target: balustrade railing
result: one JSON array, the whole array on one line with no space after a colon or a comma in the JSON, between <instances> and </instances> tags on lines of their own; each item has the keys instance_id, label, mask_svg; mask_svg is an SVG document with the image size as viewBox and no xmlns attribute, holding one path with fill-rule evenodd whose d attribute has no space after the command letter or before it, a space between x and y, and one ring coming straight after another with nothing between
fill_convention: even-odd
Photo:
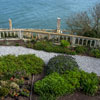
<instances>
[{"instance_id":1,"label":"balustrade railing","mask_svg":"<svg viewBox=\"0 0 100 100\"><path fill-rule=\"evenodd\" d=\"M34 39L32 38L38 39L42 39L47 38L49 40L53 40L59 43L62 39L70 42L72 46L83 45L81 46L85 45L83 46L96 47L94 48L100 47L100 39L96 38L93 38L81 36L74 35L64 34L60 34L52 32L48 32L39 30L32 30L32 29L30 30L26 29L28 30L24 29L20 30L22 29L15 29L11 30L0 30L0 39L14 38L26 40L24 39Z\"/></svg>"}]
</instances>

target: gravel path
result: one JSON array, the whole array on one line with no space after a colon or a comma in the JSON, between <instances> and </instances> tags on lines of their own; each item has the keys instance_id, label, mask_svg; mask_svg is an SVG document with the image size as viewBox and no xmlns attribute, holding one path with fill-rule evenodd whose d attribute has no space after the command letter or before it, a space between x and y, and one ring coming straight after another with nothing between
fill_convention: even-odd
<instances>
[{"instance_id":1,"label":"gravel path","mask_svg":"<svg viewBox=\"0 0 100 100\"><path fill-rule=\"evenodd\" d=\"M20 47L10 46L0 46L0 56L3 55L13 54L14 55L29 54L34 54L39 57L43 59L46 64L48 63L49 59L57 55L60 55L56 53L50 53L42 51L35 50L27 48L22 47L18 46ZM88 72L93 72L98 73L96 74L100 76L100 59L90 57L82 56L74 55L76 56L73 56L76 60L80 67L80 69L82 69Z\"/></svg>"}]
</instances>

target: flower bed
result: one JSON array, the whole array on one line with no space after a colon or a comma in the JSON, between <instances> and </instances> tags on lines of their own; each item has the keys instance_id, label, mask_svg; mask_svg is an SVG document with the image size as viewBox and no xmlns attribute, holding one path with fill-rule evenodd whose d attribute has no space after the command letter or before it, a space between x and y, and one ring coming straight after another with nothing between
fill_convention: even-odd
<instances>
[{"instance_id":1,"label":"flower bed","mask_svg":"<svg viewBox=\"0 0 100 100\"><path fill-rule=\"evenodd\" d=\"M28 55L21 55L17 56L17 57L13 55L9 55L0 57L0 98L7 96L13 97L24 96L28 97L29 99L30 92L31 88L30 90L31 84L31 76L33 75L40 74L43 70L44 64L43 60L39 58L34 55L30 55L32 54Z\"/></svg>"}]
</instances>

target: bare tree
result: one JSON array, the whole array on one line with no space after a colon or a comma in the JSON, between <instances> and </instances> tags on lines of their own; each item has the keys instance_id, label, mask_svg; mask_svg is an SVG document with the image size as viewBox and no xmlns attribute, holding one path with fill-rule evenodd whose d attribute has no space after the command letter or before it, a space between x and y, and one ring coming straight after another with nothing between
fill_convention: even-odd
<instances>
[{"instance_id":1,"label":"bare tree","mask_svg":"<svg viewBox=\"0 0 100 100\"><path fill-rule=\"evenodd\" d=\"M77 35L83 35L90 32L91 33L92 32L96 32L94 33L100 36L100 3L98 4L96 4L93 8L86 12L82 12L77 14L75 14L69 18L68 18L67 23L68 29L69 27L72 32L73 33L77 33Z\"/></svg>"}]
</instances>

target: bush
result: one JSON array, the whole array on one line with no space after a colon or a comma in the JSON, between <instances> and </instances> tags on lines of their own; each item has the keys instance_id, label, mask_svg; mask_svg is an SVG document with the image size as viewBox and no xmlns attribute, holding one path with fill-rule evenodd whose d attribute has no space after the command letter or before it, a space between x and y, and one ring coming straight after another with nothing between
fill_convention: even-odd
<instances>
[{"instance_id":1,"label":"bush","mask_svg":"<svg viewBox=\"0 0 100 100\"><path fill-rule=\"evenodd\" d=\"M51 46L52 46L52 43L51 42L43 41L39 41L35 43L34 48L38 50L45 50L46 47Z\"/></svg>"},{"instance_id":2,"label":"bush","mask_svg":"<svg viewBox=\"0 0 100 100\"><path fill-rule=\"evenodd\" d=\"M72 72L72 70L70 71L66 71L64 75L63 76L69 84L72 84L72 87L73 85L75 89L80 89L80 80L81 74L79 70L77 69L73 70Z\"/></svg>"},{"instance_id":3,"label":"bush","mask_svg":"<svg viewBox=\"0 0 100 100\"><path fill-rule=\"evenodd\" d=\"M9 55L0 57L0 73L1 73L6 77L4 78L10 79L12 76L19 77L27 75L36 74L41 73L43 69L44 64L43 60L35 56L35 55L30 54L28 55L20 55L17 57L13 55Z\"/></svg>"},{"instance_id":4,"label":"bush","mask_svg":"<svg viewBox=\"0 0 100 100\"><path fill-rule=\"evenodd\" d=\"M7 88L0 87L0 97L3 97L8 95L9 91Z\"/></svg>"},{"instance_id":5,"label":"bush","mask_svg":"<svg viewBox=\"0 0 100 100\"><path fill-rule=\"evenodd\" d=\"M89 73L82 71L81 72L81 77L80 82L82 90L87 94L92 95L92 96L96 93L98 89L98 85L99 81L97 75L94 73Z\"/></svg>"},{"instance_id":6,"label":"bush","mask_svg":"<svg viewBox=\"0 0 100 100\"><path fill-rule=\"evenodd\" d=\"M63 53L74 55L76 54L76 52L71 50L67 48L62 48L64 47L57 45L55 45L51 42L41 41L40 42L36 42L33 48L39 50L43 50L49 52ZM66 42L67 42L67 41L66 40Z\"/></svg>"},{"instance_id":7,"label":"bush","mask_svg":"<svg viewBox=\"0 0 100 100\"><path fill-rule=\"evenodd\" d=\"M76 48L75 47L76 53L81 54L83 54L87 53L88 49L86 47L82 46L78 46Z\"/></svg>"},{"instance_id":8,"label":"bush","mask_svg":"<svg viewBox=\"0 0 100 100\"><path fill-rule=\"evenodd\" d=\"M72 93L74 91L74 87L70 84L66 82L68 81L64 81L66 80L57 73L53 73L51 74L48 76L47 76L42 80L37 81L34 86L34 91L39 94L41 95L46 94L48 94L56 96L60 96L66 94Z\"/></svg>"},{"instance_id":9,"label":"bush","mask_svg":"<svg viewBox=\"0 0 100 100\"><path fill-rule=\"evenodd\" d=\"M22 64L21 67L22 65L22 70L25 69L26 73L33 74L38 74L42 72L43 70L44 62L41 58L37 57L36 56L32 54L27 54L29 55L20 55L18 56L18 60L20 60L19 64L20 63L21 63L22 60Z\"/></svg>"},{"instance_id":10,"label":"bush","mask_svg":"<svg viewBox=\"0 0 100 100\"><path fill-rule=\"evenodd\" d=\"M33 44L31 43L26 43L26 47L29 48L33 48Z\"/></svg>"},{"instance_id":11,"label":"bush","mask_svg":"<svg viewBox=\"0 0 100 100\"><path fill-rule=\"evenodd\" d=\"M93 56L97 58L100 58L100 50L98 49L91 49L90 54L90 56Z\"/></svg>"},{"instance_id":12,"label":"bush","mask_svg":"<svg viewBox=\"0 0 100 100\"><path fill-rule=\"evenodd\" d=\"M80 89L86 93L86 94L91 95L93 96L96 92L97 94L99 80L96 74L94 73L88 73L84 71L75 69L76 70L70 71L66 71L64 75L63 76L67 82L73 86L74 86L75 89Z\"/></svg>"},{"instance_id":13,"label":"bush","mask_svg":"<svg viewBox=\"0 0 100 100\"><path fill-rule=\"evenodd\" d=\"M64 47L69 47L70 45L70 43L69 42L65 40L61 40L61 46Z\"/></svg>"},{"instance_id":14,"label":"bush","mask_svg":"<svg viewBox=\"0 0 100 100\"><path fill-rule=\"evenodd\" d=\"M46 74L51 74L49 73L57 72L61 74L62 74L67 70L73 70L74 68L78 68L78 65L74 58L70 56L69 56L60 55L56 56L50 59L47 66L46 67Z\"/></svg>"},{"instance_id":15,"label":"bush","mask_svg":"<svg viewBox=\"0 0 100 100\"><path fill-rule=\"evenodd\" d=\"M16 43L15 46L19 46L19 43Z\"/></svg>"}]
</instances>

